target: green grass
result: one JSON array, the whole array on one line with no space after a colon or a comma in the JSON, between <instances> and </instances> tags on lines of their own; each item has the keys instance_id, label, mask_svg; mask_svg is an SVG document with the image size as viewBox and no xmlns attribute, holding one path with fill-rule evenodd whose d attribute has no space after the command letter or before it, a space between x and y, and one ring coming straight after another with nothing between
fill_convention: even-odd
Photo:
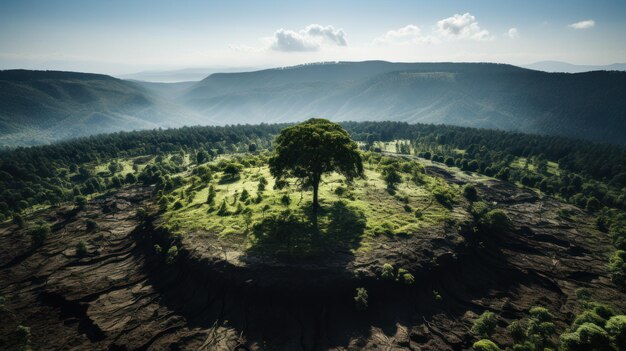
<instances>
[{"instance_id":1,"label":"green grass","mask_svg":"<svg viewBox=\"0 0 626 351\"><path fill-rule=\"evenodd\" d=\"M432 193L433 189L443 187L458 195L459 188L438 178L424 176L424 183L419 186L409 180L409 174L402 173L404 181L397 186L394 196L390 194L375 164L365 163L365 179L359 179L350 184L337 174L326 175L320 187L320 202L322 209L317 223L325 245L334 239L350 241L349 249L354 252L368 250L372 240L380 240L397 235L416 235L423 229L450 218L450 210L436 201ZM213 173L213 180L208 184L191 184L189 174L185 174L186 184L169 193L174 199L163 215L163 225L173 232L182 235L189 235L204 239L215 238L247 250L253 250L265 233L254 232L253 227L268 218L278 217L287 210L307 222L312 196L312 191L300 191L291 186L281 190L273 190L274 182L267 166L244 168L240 179L234 182L221 184L222 171ZM360 227L360 220L364 219L363 228L349 238L343 237L341 233L333 232L337 226L345 225L343 217L353 217L356 227ZM206 204L210 184L215 187L216 193L214 205ZM265 191L259 193L257 189L261 176L268 181ZM218 215L218 209L225 200L228 211L227 215ZM244 189L250 194L249 199L244 202L238 199ZM171 204L178 200L184 205L176 210ZM281 200L285 195L291 200L287 206ZM260 193L263 198L261 202L254 201ZM336 191L340 187L346 190L342 193ZM351 226L347 225L343 232L348 232ZM337 216L337 211L343 211L341 216Z\"/></svg>"},{"instance_id":2,"label":"green grass","mask_svg":"<svg viewBox=\"0 0 626 351\"><path fill-rule=\"evenodd\" d=\"M547 173L551 175L559 175L560 173L559 167L556 162L548 161L547 164ZM511 168L524 169L527 161L527 158L521 157L517 157L511 164ZM536 166L529 162L528 165L528 170L532 172L536 172Z\"/></svg>"}]
</instances>

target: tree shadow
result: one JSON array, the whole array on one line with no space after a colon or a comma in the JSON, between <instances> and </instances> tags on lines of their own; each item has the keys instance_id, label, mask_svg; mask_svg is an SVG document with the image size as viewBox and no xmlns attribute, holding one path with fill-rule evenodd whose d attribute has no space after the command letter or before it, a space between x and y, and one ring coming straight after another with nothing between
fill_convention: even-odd
<instances>
[{"instance_id":1,"label":"tree shadow","mask_svg":"<svg viewBox=\"0 0 626 351\"><path fill-rule=\"evenodd\" d=\"M330 253L342 252L349 253L359 247L366 227L366 218L363 212L340 200L327 207L321 207L318 212L316 221L310 206L305 206L303 210L294 211L290 210L283 211L279 214L266 217L252 227L253 238L246 255L255 256L271 256L276 259L293 261L295 260L322 259Z\"/></svg>"}]
</instances>

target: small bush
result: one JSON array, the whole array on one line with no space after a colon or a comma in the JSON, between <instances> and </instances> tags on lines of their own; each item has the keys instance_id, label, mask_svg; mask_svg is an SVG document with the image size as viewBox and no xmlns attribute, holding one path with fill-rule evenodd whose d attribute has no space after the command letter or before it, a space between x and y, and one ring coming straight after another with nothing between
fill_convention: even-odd
<instances>
[{"instance_id":1,"label":"small bush","mask_svg":"<svg viewBox=\"0 0 626 351\"><path fill-rule=\"evenodd\" d=\"M403 210L404 208L405 212L410 213L412 212L412 207L410 205L406 204L403 206Z\"/></svg>"},{"instance_id":2,"label":"small bush","mask_svg":"<svg viewBox=\"0 0 626 351\"><path fill-rule=\"evenodd\" d=\"M626 251L622 250L617 250L611 257L609 261L608 269L611 275L611 279L616 285L622 289L626 289Z\"/></svg>"},{"instance_id":3,"label":"small bush","mask_svg":"<svg viewBox=\"0 0 626 351\"><path fill-rule=\"evenodd\" d=\"M465 185L463 189L463 193L464 197L468 199L470 201L475 201L478 199L478 195L476 189L473 185L467 184L469 185Z\"/></svg>"},{"instance_id":4,"label":"small bush","mask_svg":"<svg viewBox=\"0 0 626 351\"><path fill-rule=\"evenodd\" d=\"M88 254L86 242L82 240L77 243L75 248L76 250L76 256L79 257L84 257Z\"/></svg>"},{"instance_id":5,"label":"small bush","mask_svg":"<svg viewBox=\"0 0 626 351\"><path fill-rule=\"evenodd\" d=\"M281 202L284 206L288 206L291 202L291 201L290 197L286 194L281 197Z\"/></svg>"},{"instance_id":6,"label":"small bush","mask_svg":"<svg viewBox=\"0 0 626 351\"><path fill-rule=\"evenodd\" d=\"M574 333L565 333L560 336L562 350L567 351L597 351L610 350L610 338L607 332L595 324L589 323L583 323Z\"/></svg>"},{"instance_id":7,"label":"small bush","mask_svg":"<svg viewBox=\"0 0 626 351\"><path fill-rule=\"evenodd\" d=\"M455 195L453 191L447 185L441 184L436 186L432 189L432 193L436 201L442 205L448 207L452 206L455 202Z\"/></svg>"},{"instance_id":8,"label":"small bush","mask_svg":"<svg viewBox=\"0 0 626 351\"><path fill-rule=\"evenodd\" d=\"M368 307L368 294L366 289L362 287L360 287L356 289L356 294L353 299L354 299L356 309L359 311L363 311L367 309Z\"/></svg>"},{"instance_id":9,"label":"small bush","mask_svg":"<svg viewBox=\"0 0 626 351\"><path fill-rule=\"evenodd\" d=\"M486 213L483 217L481 222L490 229L495 230L500 230L508 228L510 224L510 221L507 215L503 210L499 209L495 209Z\"/></svg>"},{"instance_id":10,"label":"small bush","mask_svg":"<svg viewBox=\"0 0 626 351\"><path fill-rule=\"evenodd\" d=\"M94 231L98 229L98 223L91 219L87 219L89 220L86 220L86 230L92 232L90 231Z\"/></svg>"},{"instance_id":11,"label":"small bush","mask_svg":"<svg viewBox=\"0 0 626 351\"><path fill-rule=\"evenodd\" d=\"M592 323L598 325L604 325L606 321L605 319L599 316L599 315L592 311L585 311L583 312L577 316L572 324L573 329L576 329L583 324L588 323Z\"/></svg>"},{"instance_id":12,"label":"small bush","mask_svg":"<svg viewBox=\"0 0 626 351\"><path fill-rule=\"evenodd\" d=\"M171 246L167 252L166 258L166 262L167 264L171 264L175 262L178 255L178 250L177 246L173 245L174 246Z\"/></svg>"},{"instance_id":13,"label":"small bush","mask_svg":"<svg viewBox=\"0 0 626 351\"><path fill-rule=\"evenodd\" d=\"M523 325L520 321L514 321L510 323L510 324L507 328L508 331L512 338L515 342L519 342L523 341L526 336L525 331L525 329Z\"/></svg>"},{"instance_id":14,"label":"small bush","mask_svg":"<svg viewBox=\"0 0 626 351\"><path fill-rule=\"evenodd\" d=\"M230 214L229 209L228 211L228 206L225 199L224 199L221 204L217 212L217 215L222 216L226 216Z\"/></svg>"},{"instance_id":15,"label":"small bush","mask_svg":"<svg viewBox=\"0 0 626 351\"><path fill-rule=\"evenodd\" d=\"M250 196L249 191L248 193L247 189L243 189L242 193L240 194L239 199L242 201L246 201Z\"/></svg>"},{"instance_id":16,"label":"small bush","mask_svg":"<svg viewBox=\"0 0 626 351\"><path fill-rule=\"evenodd\" d=\"M605 328L615 344L616 345L621 345L622 349L626 349L626 315L617 315L619 316L614 316L609 319L606 324Z\"/></svg>"},{"instance_id":17,"label":"small bush","mask_svg":"<svg viewBox=\"0 0 626 351\"><path fill-rule=\"evenodd\" d=\"M474 343L473 346L474 351L501 351L501 350L495 343L490 340L486 339L482 339Z\"/></svg>"},{"instance_id":18,"label":"small bush","mask_svg":"<svg viewBox=\"0 0 626 351\"><path fill-rule=\"evenodd\" d=\"M334 192L335 194L341 197L346 192L346 188L345 188L341 186L340 186L338 187L334 190Z\"/></svg>"},{"instance_id":19,"label":"small bush","mask_svg":"<svg viewBox=\"0 0 626 351\"><path fill-rule=\"evenodd\" d=\"M32 248L36 248L42 246L48 236L51 232L50 226L46 223L39 223L29 229L27 234L31 236L31 244Z\"/></svg>"},{"instance_id":20,"label":"small bush","mask_svg":"<svg viewBox=\"0 0 626 351\"><path fill-rule=\"evenodd\" d=\"M494 332L496 327L497 321L496 317L494 313L489 311L486 311L478 317L474 322L471 330L473 334L484 337L489 336Z\"/></svg>"},{"instance_id":21,"label":"small bush","mask_svg":"<svg viewBox=\"0 0 626 351\"><path fill-rule=\"evenodd\" d=\"M16 213L15 213L12 218L12 222L18 226L19 228L23 228L25 226L25 222L23 218L20 214Z\"/></svg>"},{"instance_id":22,"label":"small bush","mask_svg":"<svg viewBox=\"0 0 626 351\"><path fill-rule=\"evenodd\" d=\"M173 208L174 210L178 210L183 208L183 205L181 201L179 200L178 200L174 203Z\"/></svg>"},{"instance_id":23,"label":"small bush","mask_svg":"<svg viewBox=\"0 0 626 351\"><path fill-rule=\"evenodd\" d=\"M15 332L16 336L21 347L21 350L30 350L31 336L31 329L28 327L22 325L18 325Z\"/></svg>"},{"instance_id":24,"label":"small bush","mask_svg":"<svg viewBox=\"0 0 626 351\"><path fill-rule=\"evenodd\" d=\"M87 199L83 196L81 195L74 197L74 202L77 208L82 209L84 208L87 203Z\"/></svg>"},{"instance_id":25,"label":"small bush","mask_svg":"<svg viewBox=\"0 0 626 351\"><path fill-rule=\"evenodd\" d=\"M400 281L407 285L411 285L415 283L415 279L413 275L412 274L407 272L400 275L400 272L398 273Z\"/></svg>"},{"instance_id":26,"label":"small bush","mask_svg":"<svg viewBox=\"0 0 626 351\"><path fill-rule=\"evenodd\" d=\"M394 269L392 265L388 263L385 263L382 268L381 277L385 279L392 280L396 279L395 278Z\"/></svg>"},{"instance_id":27,"label":"small bush","mask_svg":"<svg viewBox=\"0 0 626 351\"><path fill-rule=\"evenodd\" d=\"M207 199L206 203L210 205L214 205L215 202L216 192L214 185L211 184L209 187L208 192Z\"/></svg>"}]
</instances>

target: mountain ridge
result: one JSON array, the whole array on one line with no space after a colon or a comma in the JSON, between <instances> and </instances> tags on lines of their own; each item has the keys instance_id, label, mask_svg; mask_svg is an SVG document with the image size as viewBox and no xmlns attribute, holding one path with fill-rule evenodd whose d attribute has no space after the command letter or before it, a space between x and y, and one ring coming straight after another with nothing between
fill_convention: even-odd
<instances>
[{"instance_id":1,"label":"mountain ridge","mask_svg":"<svg viewBox=\"0 0 626 351\"><path fill-rule=\"evenodd\" d=\"M598 71L581 73L549 73L506 64L437 62L427 63L395 63L383 61L364 61L309 64L247 72L211 74L199 82L161 83L124 80L105 75L75 72L14 70L0 71L0 145L34 145L71 137L126 130L193 125L284 122L294 122L313 117L323 117L338 121L378 121L387 120L455 125L564 136L622 144L626 143L626 120L622 114L626 109L626 72L612 71Z\"/></svg>"}]
</instances>

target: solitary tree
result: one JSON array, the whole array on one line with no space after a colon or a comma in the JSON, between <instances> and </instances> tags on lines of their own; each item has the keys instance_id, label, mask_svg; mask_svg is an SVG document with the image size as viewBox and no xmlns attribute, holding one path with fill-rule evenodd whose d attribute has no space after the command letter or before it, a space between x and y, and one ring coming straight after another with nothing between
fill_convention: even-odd
<instances>
[{"instance_id":1,"label":"solitary tree","mask_svg":"<svg viewBox=\"0 0 626 351\"><path fill-rule=\"evenodd\" d=\"M298 180L298 185L304 188L311 187L313 191L313 213L316 217L319 206L318 197L319 185L323 174L334 172L341 174L349 180L363 176L363 169L362 160L356 143L352 141L347 132L339 125L324 119L310 119L299 124L284 129L280 132L275 141L276 146L275 153L269 160L270 172L276 179L278 184L284 178L292 177Z\"/></svg>"}]
</instances>

